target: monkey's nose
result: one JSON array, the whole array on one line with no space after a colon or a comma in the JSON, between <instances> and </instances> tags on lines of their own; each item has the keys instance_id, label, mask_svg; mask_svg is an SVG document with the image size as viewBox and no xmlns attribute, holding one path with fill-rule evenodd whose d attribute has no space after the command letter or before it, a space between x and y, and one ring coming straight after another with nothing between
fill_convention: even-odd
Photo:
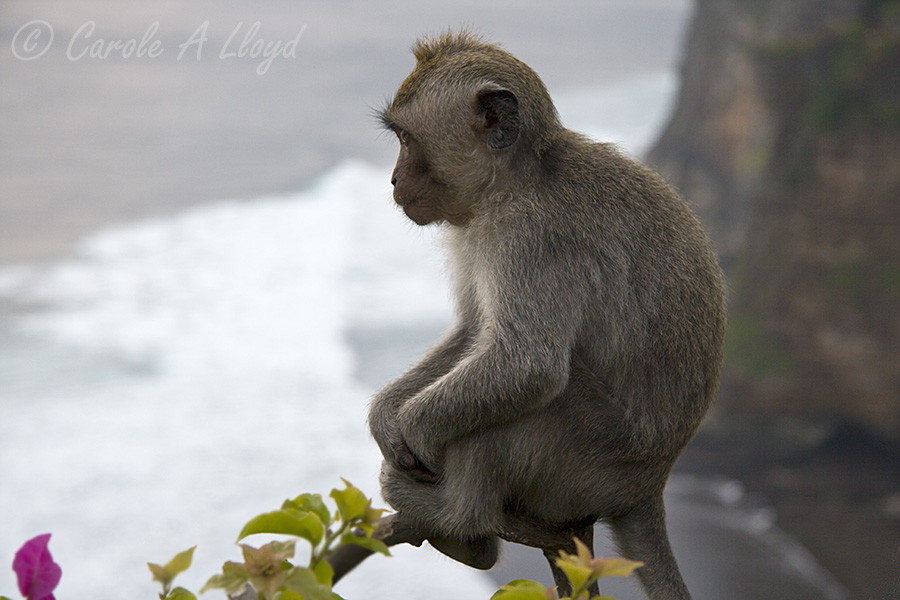
<instances>
[{"instance_id":1,"label":"monkey's nose","mask_svg":"<svg viewBox=\"0 0 900 600\"><path fill-rule=\"evenodd\" d=\"M396 187L397 179L395 175L392 175L391 180L391 185Z\"/></svg>"}]
</instances>

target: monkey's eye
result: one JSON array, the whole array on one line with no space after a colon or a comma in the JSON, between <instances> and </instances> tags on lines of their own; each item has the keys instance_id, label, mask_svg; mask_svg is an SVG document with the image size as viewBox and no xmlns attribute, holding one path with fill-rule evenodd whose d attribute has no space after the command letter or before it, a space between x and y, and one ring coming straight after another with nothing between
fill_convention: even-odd
<instances>
[{"instance_id":1,"label":"monkey's eye","mask_svg":"<svg viewBox=\"0 0 900 600\"><path fill-rule=\"evenodd\" d=\"M404 130L400 128L395 128L395 132L401 144L404 146L408 145L409 139L409 134Z\"/></svg>"}]
</instances>

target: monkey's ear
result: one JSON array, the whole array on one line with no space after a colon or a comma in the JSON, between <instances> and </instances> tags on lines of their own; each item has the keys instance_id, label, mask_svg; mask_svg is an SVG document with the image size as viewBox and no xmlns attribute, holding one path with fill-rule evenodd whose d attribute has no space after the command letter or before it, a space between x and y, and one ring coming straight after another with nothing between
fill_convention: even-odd
<instances>
[{"instance_id":1,"label":"monkey's ear","mask_svg":"<svg viewBox=\"0 0 900 600\"><path fill-rule=\"evenodd\" d=\"M480 112L480 126L484 131L486 143L492 148L497 149L505 148L511 145L517 140L520 131L519 104L515 95L510 91L504 88L491 87L480 91L477 96Z\"/></svg>"}]
</instances>

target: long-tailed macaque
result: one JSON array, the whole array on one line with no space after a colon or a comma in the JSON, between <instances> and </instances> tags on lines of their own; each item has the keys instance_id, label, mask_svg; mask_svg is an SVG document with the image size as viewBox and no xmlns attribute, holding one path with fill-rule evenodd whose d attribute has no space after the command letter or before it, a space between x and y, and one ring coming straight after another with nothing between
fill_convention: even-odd
<instances>
[{"instance_id":1,"label":"long-tailed macaque","mask_svg":"<svg viewBox=\"0 0 900 600\"><path fill-rule=\"evenodd\" d=\"M465 32L419 41L413 51L418 63L380 117L401 143L392 177L394 202L418 225L440 224L446 236L456 304L456 324L420 362L374 397L369 418L372 433L383 453L382 492L392 506L423 529L437 549L476 567L488 568L496 559L497 536L507 519L520 518L547 525L602 520L611 526L623 555L646 563L638 575L652 600L689 597L671 551L666 532L662 492L673 462L693 435L716 394L722 358L724 309L722 277L709 241L685 202L653 171L624 156L609 144L594 142L563 127L546 88L535 72L502 49Z\"/></svg>"}]
</instances>

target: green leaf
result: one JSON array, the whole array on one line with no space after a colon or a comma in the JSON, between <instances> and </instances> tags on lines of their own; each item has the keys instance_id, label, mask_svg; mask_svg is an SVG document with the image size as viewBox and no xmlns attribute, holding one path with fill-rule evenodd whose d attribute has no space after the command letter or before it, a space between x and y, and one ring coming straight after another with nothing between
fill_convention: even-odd
<instances>
[{"instance_id":1,"label":"green leaf","mask_svg":"<svg viewBox=\"0 0 900 600\"><path fill-rule=\"evenodd\" d=\"M249 580L249 574L244 564L229 561L223 564L222 573L211 577L199 592L202 594L212 589L224 589L227 593L232 594L239 592Z\"/></svg>"},{"instance_id":2,"label":"green leaf","mask_svg":"<svg viewBox=\"0 0 900 600\"><path fill-rule=\"evenodd\" d=\"M171 579L163 566L153 563L147 563L148 567L151 572L153 577L153 581L156 581L160 583L164 586L167 586L171 581Z\"/></svg>"},{"instance_id":3,"label":"green leaf","mask_svg":"<svg viewBox=\"0 0 900 600\"><path fill-rule=\"evenodd\" d=\"M152 563L147 563L150 570L153 575L153 580L159 582L166 588L173 580L176 576L189 568L192 562L192 555L197 546L195 546L177 554L164 566Z\"/></svg>"},{"instance_id":4,"label":"green leaf","mask_svg":"<svg viewBox=\"0 0 900 600\"><path fill-rule=\"evenodd\" d=\"M177 554L166 564L165 569L174 576L183 572L191 566L192 562L193 553L197 546L193 546L187 550Z\"/></svg>"},{"instance_id":5,"label":"green leaf","mask_svg":"<svg viewBox=\"0 0 900 600\"><path fill-rule=\"evenodd\" d=\"M548 600L548 591L546 587L539 583L528 580L515 580L504 586L491 597L491 600Z\"/></svg>"},{"instance_id":6,"label":"green leaf","mask_svg":"<svg viewBox=\"0 0 900 600\"><path fill-rule=\"evenodd\" d=\"M302 567L292 568L283 584L282 588L296 593L302 596L303 600L332 600L330 586L322 585L318 580L317 576L311 569Z\"/></svg>"},{"instance_id":7,"label":"green leaf","mask_svg":"<svg viewBox=\"0 0 900 600\"><path fill-rule=\"evenodd\" d=\"M255 517L247 523L239 534L238 541L250 535L261 533L292 535L308 540L313 546L317 546L322 540L325 528L319 516L314 512L303 512L290 509L284 509L262 514Z\"/></svg>"},{"instance_id":8,"label":"green leaf","mask_svg":"<svg viewBox=\"0 0 900 600\"><path fill-rule=\"evenodd\" d=\"M326 586L331 587L333 581L334 571L331 565L325 560L321 560L314 568L313 570L319 583Z\"/></svg>"},{"instance_id":9,"label":"green leaf","mask_svg":"<svg viewBox=\"0 0 900 600\"><path fill-rule=\"evenodd\" d=\"M378 523L381 517L386 510L384 509L373 509L370 504L367 507L365 514L362 519L361 527L365 529L367 534L371 535Z\"/></svg>"},{"instance_id":10,"label":"green leaf","mask_svg":"<svg viewBox=\"0 0 900 600\"><path fill-rule=\"evenodd\" d=\"M171 590L164 600L197 600L195 595L189 591L181 587L177 587Z\"/></svg>"},{"instance_id":11,"label":"green leaf","mask_svg":"<svg viewBox=\"0 0 900 600\"><path fill-rule=\"evenodd\" d=\"M333 592L332 591L331 596L332 600L344 600L344 598Z\"/></svg>"},{"instance_id":12,"label":"green leaf","mask_svg":"<svg viewBox=\"0 0 900 600\"><path fill-rule=\"evenodd\" d=\"M340 539L341 544L348 544L360 546L374 552L380 553L386 556L391 556L388 548L382 541L369 537L360 537L351 532L345 532Z\"/></svg>"},{"instance_id":13,"label":"green leaf","mask_svg":"<svg viewBox=\"0 0 900 600\"><path fill-rule=\"evenodd\" d=\"M343 490L333 489L330 494L337 504L339 515L344 522L349 522L355 519L361 519L365 518L370 502L363 492L342 478L342 480L347 487Z\"/></svg>"},{"instance_id":14,"label":"green leaf","mask_svg":"<svg viewBox=\"0 0 900 600\"><path fill-rule=\"evenodd\" d=\"M325 504L320 494L302 494L292 500L286 500L281 507L285 510L290 509L307 512L312 512L318 515L323 524L327 527L331 525L332 521L331 513L329 509Z\"/></svg>"},{"instance_id":15,"label":"green leaf","mask_svg":"<svg viewBox=\"0 0 900 600\"><path fill-rule=\"evenodd\" d=\"M11 600L11 599L4 596L0 596L0 600Z\"/></svg>"},{"instance_id":16,"label":"green leaf","mask_svg":"<svg viewBox=\"0 0 900 600\"><path fill-rule=\"evenodd\" d=\"M595 573L599 578L612 576L621 577L627 577L636 569L644 566L644 563L623 558L606 558L598 557L591 561Z\"/></svg>"}]
</instances>

